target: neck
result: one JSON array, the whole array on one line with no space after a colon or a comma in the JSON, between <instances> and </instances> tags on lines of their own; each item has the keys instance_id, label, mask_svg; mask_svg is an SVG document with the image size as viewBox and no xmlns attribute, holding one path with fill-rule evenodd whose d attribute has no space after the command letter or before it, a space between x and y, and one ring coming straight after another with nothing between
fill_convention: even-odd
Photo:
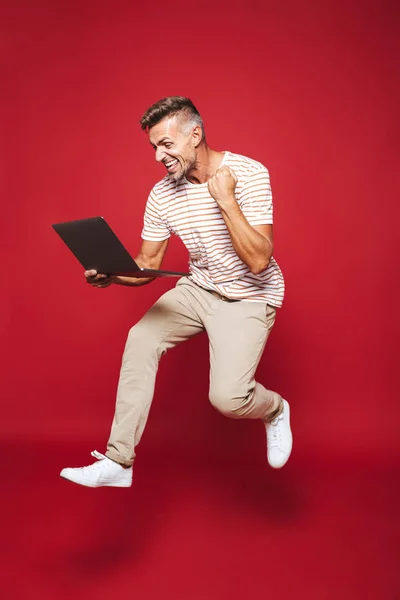
<instances>
[{"instance_id":1,"label":"neck","mask_svg":"<svg viewBox=\"0 0 400 600\"><path fill-rule=\"evenodd\" d=\"M199 184L206 183L215 173L219 167L223 159L223 152L219 152L212 149L204 143L197 150L196 162L192 169L186 174L186 179L193 184Z\"/></svg>"}]
</instances>

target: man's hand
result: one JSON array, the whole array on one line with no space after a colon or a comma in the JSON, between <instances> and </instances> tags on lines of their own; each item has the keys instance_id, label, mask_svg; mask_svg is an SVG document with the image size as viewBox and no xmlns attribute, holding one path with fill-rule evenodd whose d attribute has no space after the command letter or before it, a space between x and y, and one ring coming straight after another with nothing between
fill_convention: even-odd
<instances>
[{"instance_id":1,"label":"man's hand","mask_svg":"<svg viewBox=\"0 0 400 600\"><path fill-rule=\"evenodd\" d=\"M96 270L89 270L84 273L87 283L91 285L92 287L105 288L109 286L113 283L112 277L104 274L98 274Z\"/></svg>"},{"instance_id":2,"label":"man's hand","mask_svg":"<svg viewBox=\"0 0 400 600\"><path fill-rule=\"evenodd\" d=\"M219 206L223 207L224 204L231 203L235 198L235 190L237 182L237 178L233 170L226 166L223 166L217 170L213 177L208 180L208 189L211 196L215 199Z\"/></svg>"}]
</instances>

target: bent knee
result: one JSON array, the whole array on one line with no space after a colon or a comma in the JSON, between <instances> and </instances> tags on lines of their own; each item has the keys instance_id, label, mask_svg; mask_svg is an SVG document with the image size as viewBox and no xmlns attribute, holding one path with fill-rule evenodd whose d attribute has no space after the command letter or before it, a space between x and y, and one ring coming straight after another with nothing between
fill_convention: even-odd
<instances>
[{"instance_id":1,"label":"bent knee","mask_svg":"<svg viewBox=\"0 0 400 600\"><path fill-rule=\"evenodd\" d=\"M129 330L126 342L124 354L134 355L138 355L143 358L152 355L158 355L159 359L163 353L159 341L158 337L152 335L141 326L140 322L135 325Z\"/></svg>"},{"instance_id":2,"label":"bent knee","mask_svg":"<svg viewBox=\"0 0 400 600\"><path fill-rule=\"evenodd\" d=\"M239 396L237 393L229 393L229 391L222 391L210 391L209 399L213 407L225 416L232 418L242 418L246 412L250 399L251 393Z\"/></svg>"},{"instance_id":3,"label":"bent knee","mask_svg":"<svg viewBox=\"0 0 400 600\"><path fill-rule=\"evenodd\" d=\"M141 347L145 346L148 347L152 345L151 339L147 334L147 337L143 327L138 323L129 330L126 342L126 346L134 346Z\"/></svg>"}]
</instances>

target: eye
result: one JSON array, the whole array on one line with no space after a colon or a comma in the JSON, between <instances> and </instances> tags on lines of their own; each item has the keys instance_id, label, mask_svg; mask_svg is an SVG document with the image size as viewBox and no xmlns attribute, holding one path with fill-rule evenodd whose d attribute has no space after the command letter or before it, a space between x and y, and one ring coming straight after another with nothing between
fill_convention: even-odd
<instances>
[{"instance_id":1,"label":"eye","mask_svg":"<svg viewBox=\"0 0 400 600\"><path fill-rule=\"evenodd\" d=\"M168 142L166 144L165 142L165 147L168 149L172 147L172 143Z\"/></svg>"}]
</instances>

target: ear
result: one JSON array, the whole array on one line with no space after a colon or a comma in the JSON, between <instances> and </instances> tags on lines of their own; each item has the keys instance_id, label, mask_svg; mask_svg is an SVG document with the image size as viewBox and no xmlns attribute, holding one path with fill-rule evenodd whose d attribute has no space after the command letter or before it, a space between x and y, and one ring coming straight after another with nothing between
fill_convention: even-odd
<instances>
[{"instance_id":1,"label":"ear","mask_svg":"<svg viewBox=\"0 0 400 600\"><path fill-rule=\"evenodd\" d=\"M196 125L192 130L191 135L192 143L195 148L197 148L200 144L203 139L203 135L202 128L198 125Z\"/></svg>"}]
</instances>

